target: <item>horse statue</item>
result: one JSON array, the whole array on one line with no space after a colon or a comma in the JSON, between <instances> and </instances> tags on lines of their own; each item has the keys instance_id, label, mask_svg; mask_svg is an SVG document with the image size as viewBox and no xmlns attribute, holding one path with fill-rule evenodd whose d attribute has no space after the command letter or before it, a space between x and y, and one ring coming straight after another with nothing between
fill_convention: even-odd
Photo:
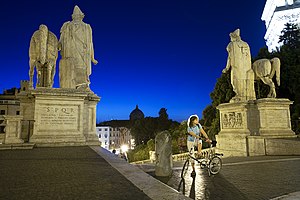
<instances>
[{"instance_id":1,"label":"horse statue","mask_svg":"<svg viewBox=\"0 0 300 200\"><path fill-rule=\"evenodd\" d=\"M254 72L255 76L255 80L262 80L264 84L268 85L270 88L269 94L266 96L269 98L276 98L275 84L274 83L272 80L273 77L276 73L276 81L279 87L280 85L280 59L276 57L272 58L274 59L261 59L257 60L252 64L252 68Z\"/></svg>"},{"instance_id":2,"label":"horse statue","mask_svg":"<svg viewBox=\"0 0 300 200\"><path fill-rule=\"evenodd\" d=\"M58 55L58 40L56 36L52 32L48 30L47 26L43 24L39 26L39 30L35 31L32 37L30 42L29 55L30 58L29 63L30 68L29 73L30 80L29 83L29 88L33 90L33 81L34 69L36 66L37 76L37 80L36 87L45 87L52 88L53 85L56 66L56 62Z\"/></svg>"}]
</instances>

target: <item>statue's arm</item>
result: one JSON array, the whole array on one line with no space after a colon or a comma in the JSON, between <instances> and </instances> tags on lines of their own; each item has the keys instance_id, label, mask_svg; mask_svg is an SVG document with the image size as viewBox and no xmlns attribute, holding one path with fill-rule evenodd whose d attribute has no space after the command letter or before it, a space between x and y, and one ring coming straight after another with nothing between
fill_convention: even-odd
<instances>
[{"instance_id":1,"label":"statue's arm","mask_svg":"<svg viewBox=\"0 0 300 200\"><path fill-rule=\"evenodd\" d=\"M91 25L87 25L90 27L88 27L90 31L88 32L90 32L91 44L91 60L95 65L99 62L94 58L94 50L93 43L92 34L92 30L90 26Z\"/></svg>"},{"instance_id":2,"label":"statue's arm","mask_svg":"<svg viewBox=\"0 0 300 200\"><path fill-rule=\"evenodd\" d=\"M230 56L228 56L226 67L222 70L222 73L226 73L229 69L230 71L231 66L230 62L231 64L230 60Z\"/></svg>"},{"instance_id":3,"label":"statue's arm","mask_svg":"<svg viewBox=\"0 0 300 200\"><path fill-rule=\"evenodd\" d=\"M61 28L60 33L60 37L58 43L58 51L61 51L62 49L63 44L62 43L64 42L64 38L65 32L69 23L69 21L65 22Z\"/></svg>"},{"instance_id":4,"label":"statue's arm","mask_svg":"<svg viewBox=\"0 0 300 200\"><path fill-rule=\"evenodd\" d=\"M228 56L226 66L222 71L222 73L226 73L229 69L230 71L231 65L231 56L230 51L231 47L231 43L229 44L228 44L227 48L226 48L228 52Z\"/></svg>"}]
</instances>

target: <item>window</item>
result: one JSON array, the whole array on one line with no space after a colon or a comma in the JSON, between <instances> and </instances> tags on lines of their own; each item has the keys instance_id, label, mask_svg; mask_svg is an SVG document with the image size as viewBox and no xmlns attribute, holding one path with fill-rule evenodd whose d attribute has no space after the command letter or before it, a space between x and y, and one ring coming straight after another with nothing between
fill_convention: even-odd
<instances>
[{"instance_id":1,"label":"window","mask_svg":"<svg viewBox=\"0 0 300 200\"><path fill-rule=\"evenodd\" d=\"M105 136L106 139L108 136L108 134L103 135Z\"/></svg>"},{"instance_id":2,"label":"window","mask_svg":"<svg viewBox=\"0 0 300 200\"><path fill-rule=\"evenodd\" d=\"M16 115L20 115L20 111L16 111Z\"/></svg>"},{"instance_id":3,"label":"window","mask_svg":"<svg viewBox=\"0 0 300 200\"><path fill-rule=\"evenodd\" d=\"M100 133L98 137L101 138L101 134Z\"/></svg>"},{"instance_id":4,"label":"window","mask_svg":"<svg viewBox=\"0 0 300 200\"><path fill-rule=\"evenodd\" d=\"M0 115L5 115L5 110L0 110Z\"/></svg>"},{"instance_id":5,"label":"window","mask_svg":"<svg viewBox=\"0 0 300 200\"><path fill-rule=\"evenodd\" d=\"M106 129L105 127L105 131L108 131L107 127Z\"/></svg>"}]
</instances>

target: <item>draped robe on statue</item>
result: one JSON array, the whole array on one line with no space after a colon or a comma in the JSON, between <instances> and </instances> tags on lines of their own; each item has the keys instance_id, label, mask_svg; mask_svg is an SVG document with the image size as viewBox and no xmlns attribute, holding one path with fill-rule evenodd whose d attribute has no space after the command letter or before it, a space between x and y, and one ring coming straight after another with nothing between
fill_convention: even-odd
<instances>
[{"instance_id":1,"label":"draped robe on statue","mask_svg":"<svg viewBox=\"0 0 300 200\"><path fill-rule=\"evenodd\" d=\"M90 83L89 77L91 73L91 60L94 56L94 52L92 40L92 30L89 24L83 22L75 23L73 21L64 23L61 29L61 35L60 40L61 50L60 71L60 88L76 88L85 85L88 87Z\"/></svg>"},{"instance_id":2,"label":"draped robe on statue","mask_svg":"<svg viewBox=\"0 0 300 200\"><path fill-rule=\"evenodd\" d=\"M257 97L255 97L254 82L254 74L252 69L250 49L249 45L238 37L237 38L233 38L233 40L229 43L227 47L228 54L227 67L225 68L231 67L231 82L233 89L236 94L235 99L238 100L253 100Z\"/></svg>"}]
</instances>

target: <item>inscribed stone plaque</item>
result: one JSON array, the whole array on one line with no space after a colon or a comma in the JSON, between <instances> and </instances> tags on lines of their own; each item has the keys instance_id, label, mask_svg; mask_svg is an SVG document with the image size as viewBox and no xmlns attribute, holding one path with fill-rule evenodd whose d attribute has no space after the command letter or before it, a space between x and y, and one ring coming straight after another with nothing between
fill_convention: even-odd
<instances>
[{"instance_id":1,"label":"inscribed stone plaque","mask_svg":"<svg viewBox=\"0 0 300 200\"><path fill-rule=\"evenodd\" d=\"M39 109L41 114L39 115L38 116L38 122L40 126L39 127L40 131L59 130L78 130L79 128L78 124L79 120L79 105L41 105Z\"/></svg>"}]
</instances>

